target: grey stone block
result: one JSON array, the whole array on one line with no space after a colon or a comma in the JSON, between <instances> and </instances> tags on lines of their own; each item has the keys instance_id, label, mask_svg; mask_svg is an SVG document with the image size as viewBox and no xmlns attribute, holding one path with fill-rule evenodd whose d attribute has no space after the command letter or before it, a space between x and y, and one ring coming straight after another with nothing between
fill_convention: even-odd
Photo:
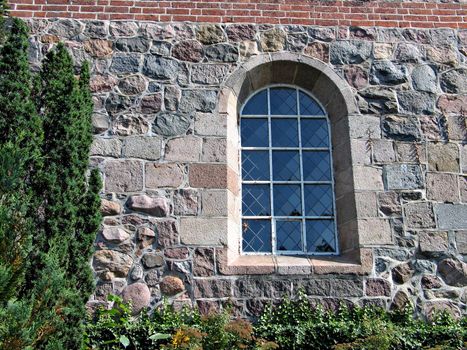
<instances>
[{"instance_id":1,"label":"grey stone block","mask_svg":"<svg viewBox=\"0 0 467 350\"><path fill-rule=\"evenodd\" d=\"M467 205L459 204L435 204L434 209L438 224L439 228L444 229L450 229L454 230L463 229L467 229Z\"/></svg>"},{"instance_id":2,"label":"grey stone block","mask_svg":"<svg viewBox=\"0 0 467 350\"><path fill-rule=\"evenodd\" d=\"M389 190L417 189L423 188L424 186L423 177L421 169L419 165L407 164L388 164L383 167L383 170L386 187Z\"/></svg>"}]
</instances>

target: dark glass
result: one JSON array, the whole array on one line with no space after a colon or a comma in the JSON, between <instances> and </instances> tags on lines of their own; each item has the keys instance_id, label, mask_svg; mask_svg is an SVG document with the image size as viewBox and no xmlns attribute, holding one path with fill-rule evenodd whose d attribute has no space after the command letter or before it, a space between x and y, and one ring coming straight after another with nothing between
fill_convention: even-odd
<instances>
[{"instance_id":1,"label":"dark glass","mask_svg":"<svg viewBox=\"0 0 467 350\"><path fill-rule=\"evenodd\" d=\"M267 93L267 89L259 92L249 99L248 103L243 107L242 114L245 115L268 115Z\"/></svg>"},{"instance_id":2,"label":"dark glass","mask_svg":"<svg viewBox=\"0 0 467 350\"><path fill-rule=\"evenodd\" d=\"M241 121L241 143L243 147L268 147L269 143L268 134L268 124L267 119L253 119L243 118Z\"/></svg>"},{"instance_id":3,"label":"dark glass","mask_svg":"<svg viewBox=\"0 0 467 350\"><path fill-rule=\"evenodd\" d=\"M330 155L328 151L302 151L303 171L304 181L332 181L331 172Z\"/></svg>"},{"instance_id":4,"label":"dark glass","mask_svg":"<svg viewBox=\"0 0 467 350\"><path fill-rule=\"evenodd\" d=\"M328 125L326 119L301 119L301 123L302 147L329 147L329 142Z\"/></svg>"},{"instance_id":5,"label":"dark glass","mask_svg":"<svg viewBox=\"0 0 467 350\"><path fill-rule=\"evenodd\" d=\"M269 167L269 151L242 151L242 179L247 181L250 180L270 180Z\"/></svg>"},{"instance_id":6,"label":"dark glass","mask_svg":"<svg viewBox=\"0 0 467 350\"><path fill-rule=\"evenodd\" d=\"M298 115L297 106L297 90L290 88L271 88L270 93L271 115Z\"/></svg>"},{"instance_id":7,"label":"dark glass","mask_svg":"<svg viewBox=\"0 0 467 350\"><path fill-rule=\"evenodd\" d=\"M243 216L270 216L270 189L269 185L256 185L244 184L242 187L242 210Z\"/></svg>"},{"instance_id":8,"label":"dark glass","mask_svg":"<svg viewBox=\"0 0 467 350\"><path fill-rule=\"evenodd\" d=\"M274 216L302 216L301 199L301 192L300 185L273 185L274 205Z\"/></svg>"},{"instance_id":9,"label":"dark glass","mask_svg":"<svg viewBox=\"0 0 467 350\"><path fill-rule=\"evenodd\" d=\"M275 181L300 181L300 160L298 151L272 151L272 157L273 179Z\"/></svg>"},{"instance_id":10,"label":"dark glass","mask_svg":"<svg viewBox=\"0 0 467 350\"><path fill-rule=\"evenodd\" d=\"M335 228L334 221L332 220L306 220L306 231L307 251L312 253L317 252L321 252L332 253L336 252L336 247L335 236L334 232Z\"/></svg>"},{"instance_id":11,"label":"dark glass","mask_svg":"<svg viewBox=\"0 0 467 350\"><path fill-rule=\"evenodd\" d=\"M283 118L271 118L272 147L299 147L298 136L298 119L294 118L287 119Z\"/></svg>"},{"instance_id":12,"label":"dark glass","mask_svg":"<svg viewBox=\"0 0 467 350\"><path fill-rule=\"evenodd\" d=\"M277 250L282 251L302 251L302 225L301 221L291 221L277 220L276 223Z\"/></svg>"},{"instance_id":13,"label":"dark glass","mask_svg":"<svg viewBox=\"0 0 467 350\"><path fill-rule=\"evenodd\" d=\"M272 252L271 235L271 220L256 220L244 219L242 221L243 243L243 247L242 245L243 252Z\"/></svg>"},{"instance_id":14,"label":"dark glass","mask_svg":"<svg viewBox=\"0 0 467 350\"><path fill-rule=\"evenodd\" d=\"M333 198L332 189L331 185L305 185L304 189L305 203L305 211L307 216L333 216Z\"/></svg>"},{"instance_id":15,"label":"dark glass","mask_svg":"<svg viewBox=\"0 0 467 350\"><path fill-rule=\"evenodd\" d=\"M299 94L300 114L303 115L312 115L314 116L319 115L323 115L325 114L321 107L320 107L316 101L311 98L306 94L300 91Z\"/></svg>"}]
</instances>

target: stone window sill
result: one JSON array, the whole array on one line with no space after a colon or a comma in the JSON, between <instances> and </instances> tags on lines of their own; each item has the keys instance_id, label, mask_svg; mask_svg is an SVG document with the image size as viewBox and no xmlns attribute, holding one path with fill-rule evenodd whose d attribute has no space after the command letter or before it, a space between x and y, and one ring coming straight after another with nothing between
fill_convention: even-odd
<instances>
[{"instance_id":1,"label":"stone window sill","mask_svg":"<svg viewBox=\"0 0 467 350\"><path fill-rule=\"evenodd\" d=\"M349 274L366 275L370 273L373 265L373 258L371 250L367 249L360 249L359 254L353 253L349 253L338 256L319 257L291 256L278 256L250 255L238 256L227 262L225 258L219 260L219 271L225 275L261 275L268 274L291 275L308 275L313 274L317 275L330 274Z\"/></svg>"}]
</instances>

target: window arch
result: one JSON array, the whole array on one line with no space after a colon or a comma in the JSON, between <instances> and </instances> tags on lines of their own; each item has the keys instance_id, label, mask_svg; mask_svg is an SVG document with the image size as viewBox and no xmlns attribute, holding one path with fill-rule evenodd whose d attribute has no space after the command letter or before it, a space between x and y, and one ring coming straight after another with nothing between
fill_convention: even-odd
<instances>
[{"instance_id":1,"label":"window arch","mask_svg":"<svg viewBox=\"0 0 467 350\"><path fill-rule=\"evenodd\" d=\"M332 167L330 124L324 108L306 91L291 85L272 85L255 92L247 99L240 112L241 173L242 185L242 254L248 254L333 255L338 254L336 216Z\"/></svg>"}]
</instances>

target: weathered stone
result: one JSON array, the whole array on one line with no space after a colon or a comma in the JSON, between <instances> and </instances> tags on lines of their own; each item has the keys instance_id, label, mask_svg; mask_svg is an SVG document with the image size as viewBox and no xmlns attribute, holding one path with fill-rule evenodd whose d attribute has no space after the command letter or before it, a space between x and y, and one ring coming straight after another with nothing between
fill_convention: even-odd
<instances>
[{"instance_id":1,"label":"weathered stone","mask_svg":"<svg viewBox=\"0 0 467 350\"><path fill-rule=\"evenodd\" d=\"M142 260L143 265L147 268L151 268L160 267L164 265L164 260L163 256L160 255L155 253L147 253L143 255Z\"/></svg>"},{"instance_id":2,"label":"weathered stone","mask_svg":"<svg viewBox=\"0 0 467 350\"><path fill-rule=\"evenodd\" d=\"M227 143L226 139L216 138L207 138L203 140L202 154L201 157L201 161L206 162L226 162Z\"/></svg>"},{"instance_id":3,"label":"weathered stone","mask_svg":"<svg viewBox=\"0 0 467 350\"><path fill-rule=\"evenodd\" d=\"M165 295L172 296L180 293L184 291L185 287L183 282L180 278L173 276L167 276L162 279L162 280L160 284L161 292Z\"/></svg>"},{"instance_id":4,"label":"weathered stone","mask_svg":"<svg viewBox=\"0 0 467 350\"><path fill-rule=\"evenodd\" d=\"M288 33L286 37L286 41L287 49L292 52L301 52L308 42L308 35L305 33Z\"/></svg>"},{"instance_id":5,"label":"weathered stone","mask_svg":"<svg viewBox=\"0 0 467 350\"><path fill-rule=\"evenodd\" d=\"M459 172L459 154L458 145L451 143L446 144L440 143L428 143L428 160L429 170L435 171L452 172Z\"/></svg>"},{"instance_id":6,"label":"weathered stone","mask_svg":"<svg viewBox=\"0 0 467 350\"><path fill-rule=\"evenodd\" d=\"M227 204L227 191L223 190L207 190L202 192L202 214L206 216L227 216L228 211Z\"/></svg>"},{"instance_id":7,"label":"weathered stone","mask_svg":"<svg viewBox=\"0 0 467 350\"><path fill-rule=\"evenodd\" d=\"M166 110L169 111L174 111L178 109L179 102L181 97L181 92L179 88L175 86L166 86L164 90L164 105Z\"/></svg>"},{"instance_id":8,"label":"weathered stone","mask_svg":"<svg viewBox=\"0 0 467 350\"><path fill-rule=\"evenodd\" d=\"M100 208L102 216L111 216L120 214L122 210L120 203L104 199L102 199L101 202L101 208Z\"/></svg>"},{"instance_id":9,"label":"weathered stone","mask_svg":"<svg viewBox=\"0 0 467 350\"><path fill-rule=\"evenodd\" d=\"M457 250L460 254L467 255L467 231L459 231L455 233L455 238Z\"/></svg>"},{"instance_id":10,"label":"weathered stone","mask_svg":"<svg viewBox=\"0 0 467 350\"><path fill-rule=\"evenodd\" d=\"M199 26L196 34L198 40L202 43L206 45L214 44L219 43L225 41L225 36L223 31L220 25L208 24L204 24Z\"/></svg>"},{"instance_id":11,"label":"weathered stone","mask_svg":"<svg viewBox=\"0 0 467 350\"><path fill-rule=\"evenodd\" d=\"M254 25L248 24L233 24L226 27L226 32L229 40L235 42L240 42L246 40L254 40L256 33L256 31Z\"/></svg>"},{"instance_id":12,"label":"weathered stone","mask_svg":"<svg viewBox=\"0 0 467 350\"><path fill-rule=\"evenodd\" d=\"M143 74L149 77L154 79L167 80L172 80L176 79L178 75L183 69L182 64L175 60L167 58L150 55L146 55L144 61L142 70Z\"/></svg>"},{"instance_id":13,"label":"weathered stone","mask_svg":"<svg viewBox=\"0 0 467 350\"><path fill-rule=\"evenodd\" d=\"M90 155L96 155L116 157L120 157L122 146L120 140L116 139L112 139L94 138L91 147L90 151Z\"/></svg>"},{"instance_id":14,"label":"weathered stone","mask_svg":"<svg viewBox=\"0 0 467 350\"><path fill-rule=\"evenodd\" d=\"M133 267L130 273L130 278L134 281L141 279L143 277L144 271L142 266L138 264Z\"/></svg>"},{"instance_id":15,"label":"weathered stone","mask_svg":"<svg viewBox=\"0 0 467 350\"><path fill-rule=\"evenodd\" d=\"M170 24L148 23L150 22L141 24L141 31L144 36L153 39L158 40L169 39L174 38L175 34L174 26Z\"/></svg>"},{"instance_id":16,"label":"weathered stone","mask_svg":"<svg viewBox=\"0 0 467 350\"><path fill-rule=\"evenodd\" d=\"M440 229L454 230L458 230L467 229L467 205L459 204L435 204L434 209L435 214L437 219L438 225Z\"/></svg>"},{"instance_id":17,"label":"weathered stone","mask_svg":"<svg viewBox=\"0 0 467 350\"><path fill-rule=\"evenodd\" d=\"M116 134L120 136L125 136L146 134L149 129L148 123L145 118L139 115L121 115L115 120L114 125L114 129Z\"/></svg>"},{"instance_id":18,"label":"weathered stone","mask_svg":"<svg viewBox=\"0 0 467 350\"><path fill-rule=\"evenodd\" d=\"M129 285L123 290L122 296L124 302L131 302L132 312L134 315L139 313L145 307L149 306L151 295L150 291L147 285L143 283L136 283Z\"/></svg>"},{"instance_id":19,"label":"weathered stone","mask_svg":"<svg viewBox=\"0 0 467 350\"><path fill-rule=\"evenodd\" d=\"M404 66L395 64L390 61L386 60L380 61L374 61L371 68L371 81L373 84L392 85L401 84L407 81L407 71Z\"/></svg>"},{"instance_id":20,"label":"weathered stone","mask_svg":"<svg viewBox=\"0 0 467 350\"><path fill-rule=\"evenodd\" d=\"M427 199L430 200L445 202L459 202L459 196L458 179L456 175L444 173L433 173L429 172L426 177Z\"/></svg>"},{"instance_id":21,"label":"weathered stone","mask_svg":"<svg viewBox=\"0 0 467 350\"><path fill-rule=\"evenodd\" d=\"M182 217L180 221L180 236L182 244L197 245L221 245L226 243L227 223L227 219L208 218L202 218Z\"/></svg>"},{"instance_id":22,"label":"weathered stone","mask_svg":"<svg viewBox=\"0 0 467 350\"><path fill-rule=\"evenodd\" d=\"M440 253L447 252L449 247L448 241L448 237L447 232L434 232L424 231L419 233L419 240L420 250L422 253L426 253L430 254L435 253Z\"/></svg>"},{"instance_id":23,"label":"weathered stone","mask_svg":"<svg viewBox=\"0 0 467 350\"><path fill-rule=\"evenodd\" d=\"M199 64L193 66L191 75L191 79L193 83L208 85L217 85L221 84L224 80L229 70L227 65L211 64Z\"/></svg>"},{"instance_id":24,"label":"weathered stone","mask_svg":"<svg viewBox=\"0 0 467 350\"><path fill-rule=\"evenodd\" d=\"M138 161L127 160L125 161L113 161L106 161L104 166L105 182L105 188L107 192L128 192L141 191L143 188L143 174L142 163Z\"/></svg>"},{"instance_id":25,"label":"weathered stone","mask_svg":"<svg viewBox=\"0 0 467 350\"><path fill-rule=\"evenodd\" d=\"M77 36L81 33L82 29L80 22L74 20L68 19L58 19L60 20L53 21L50 25L48 30L49 34L52 34L62 38L71 39L75 38Z\"/></svg>"},{"instance_id":26,"label":"weathered stone","mask_svg":"<svg viewBox=\"0 0 467 350\"><path fill-rule=\"evenodd\" d=\"M230 62L232 63L237 61L239 56L238 47L228 44L216 44L211 46L210 46L205 49L205 55L207 59L211 61L222 62Z\"/></svg>"},{"instance_id":27,"label":"weathered stone","mask_svg":"<svg viewBox=\"0 0 467 350\"><path fill-rule=\"evenodd\" d=\"M136 35L138 30L138 28L137 24L133 22L116 21L110 23L109 28L110 34L115 37L131 37Z\"/></svg>"},{"instance_id":28,"label":"weathered stone","mask_svg":"<svg viewBox=\"0 0 467 350\"><path fill-rule=\"evenodd\" d=\"M467 264L461 261L449 258L441 261L438 265L438 272L446 283L447 284L452 286L461 287L465 287L467 284Z\"/></svg>"},{"instance_id":29,"label":"weathered stone","mask_svg":"<svg viewBox=\"0 0 467 350\"><path fill-rule=\"evenodd\" d=\"M126 231L120 228L116 227L105 227L102 231L102 235L104 238L106 240L113 243L120 243L128 239L130 236Z\"/></svg>"},{"instance_id":30,"label":"weathered stone","mask_svg":"<svg viewBox=\"0 0 467 350\"><path fill-rule=\"evenodd\" d=\"M165 159L170 161L194 162L199 161L202 147L202 139L195 136L190 135L179 138L175 138L168 141L166 145L165 154Z\"/></svg>"},{"instance_id":31,"label":"weathered stone","mask_svg":"<svg viewBox=\"0 0 467 350\"><path fill-rule=\"evenodd\" d=\"M158 134L164 136L173 136L182 135L186 133L190 126L190 118L189 116L177 113L164 113L159 115L158 115L153 125L153 131Z\"/></svg>"},{"instance_id":32,"label":"weathered stone","mask_svg":"<svg viewBox=\"0 0 467 350\"><path fill-rule=\"evenodd\" d=\"M112 60L112 62L109 69L111 73L112 72L121 75L134 73L138 73L140 64L140 59L139 55L121 54L114 54Z\"/></svg>"},{"instance_id":33,"label":"weathered stone","mask_svg":"<svg viewBox=\"0 0 467 350\"><path fill-rule=\"evenodd\" d=\"M252 56L257 55L259 54L258 45L256 41L252 41L246 40L239 43L239 52L241 57L244 58L248 58Z\"/></svg>"},{"instance_id":34,"label":"weathered stone","mask_svg":"<svg viewBox=\"0 0 467 350\"><path fill-rule=\"evenodd\" d=\"M453 302L447 301L441 300L443 301L433 301L427 302L423 310L423 312L429 320L433 320L435 316L443 312L447 313L452 316L450 317L457 318L461 317L461 312L457 306Z\"/></svg>"},{"instance_id":35,"label":"weathered stone","mask_svg":"<svg viewBox=\"0 0 467 350\"><path fill-rule=\"evenodd\" d=\"M435 95L430 93L415 91L401 91L397 93L400 111L405 113L418 115L421 114L430 115L434 113Z\"/></svg>"},{"instance_id":36,"label":"weathered stone","mask_svg":"<svg viewBox=\"0 0 467 350\"><path fill-rule=\"evenodd\" d=\"M175 44L172 49L172 55L173 57L183 61L196 62L200 62L204 56L203 47L198 41L194 40L187 40L185 41L181 41Z\"/></svg>"},{"instance_id":37,"label":"weathered stone","mask_svg":"<svg viewBox=\"0 0 467 350\"><path fill-rule=\"evenodd\" d=\"M464 116L467 115L467 94L465 95L441 95L437 102L437 107L445 114L451 114Z\"/></svg>"},{"instance_id":38,"label":"weathered stone","mask_svg":"<svg viewBox=\"0 0 467 350\"><path fill-rule=\"evenodd\" d=\"M429 65L422 65L417 67L413 70L411 75L413 88L416 90L421 91L432 93L436 93L438 91L437 82L437 78L435 70Z\"/></svg>"},{"instance_id":39,"label":"weathered stone","mask_svg":"<svg viewBox=\"0 0 467 350\"><path fill-rule=\"evenodd\" d=\"M198 211L198 193L196 190L188 189L179 189L174 194L174 214L177 215L187 216L190 215L196 215Z\"/></svg>"},{"instance_id":40,"label":"weathered stone","mask_svg":"<svg viewBox=\"0 0 467 350\"><path fill-rule=\"evenodd\" d=\"M327 42L334 41L336 38L335 28L331 27L309 27L308 30L308 35L312 38L318 40Z\"/></svg>"},{"instance_id":41,"label":"weathered stone","mask_svg":"<svg viewBox=\"0 0 467 350\"><path fill-rule=\"evenodd\" d=\"M111 91L113 87L117 84L117 79L112 76L108 75L94 75L93 77L92 75L90 82L90 86L91 92L106 92Z\"/></svg>"},{"instance_id":42,"label":"weathered stone","mask_svg":"<svg viewBox=\"0 0 467 350\"><path fill-rule=\"evenodd\" d=\"M175 220L165 220L163 221L158 221L156 224L157 243L161 248L165 248L173 246L179 244L179 235Z\"/></svg>"},{"instance_id":43,"label":"weathered stone","mask_svg":"<svg viewBox=\"0 0 467 350\"><path fill-rule=\"evenodd\" d=\"M404 142L402 143L396 143L396 148L397 161L407 163L417 163L426 162L426 157L425 146L417 143L412 143Z\"/></svg>"},{"instance_id":44,"label":"weathered stone","mask_svg":"<svg viewBox=\"0 0 467 350\"><path fill-rule=\"evenodd\" d=\"M467 68L457 68L459 69L454 69L446 72L441 75L440 80L440 84L443 91L447 93L462 93L467 92Z\"/></svg>"},{"instance_id":45,"label":"weathered stone","mask_svg":"<svg viewBox=\"0 0 467 350\"><path fill-rule=\"evenodd\" d=\"M332 296L341 297L358 297L363 296L363 281L360 279L356 280L336 279L330 279L331 294Z\"/></svg>"},{"instance_id":46,"label":"weathered stone","mask_svg":"<svg viewBox=\"0 0 467 350\"><path fill-rule=\"evenodd\" d=\"M373 55L375 59L380 60L386 59L390 59L393 53L394 49L393 45L392 44L384 43L374 43L373 50Z\"/></svg>"},{"instance_id":47,"label":"weathered stone","mask_svg":"<svg viewBox=\"0 0 467 350\"><path fill-rule=\"evenodd\" d=\"M366 60L370 57L372 49L371 43L364 41L337 41L330 44L330 60L332 64L349 64L360 63Z\"/></svg>"},{"instance_id":48,"label":"weathered stone","mask_svg":"<svg viewBox=\"0 0 467 350\"><path fill-rule=\"evenodd\" d=\"M401 213L401 208L399 196L397 192L383 192L378 194L378 196L379 210L386 215L390 216L391 215L400 215Z\"/></svg>"},{"instance_id":49,"label":"weathered stone","mask_svg":"<svg viewBox=\"0 0 467 350\"><path fill-rule=\"evenodd\" d=\"M191 186L197 188L227 188L227 167L222 164L191 164L189 168L189 181Z\"/></svg>"},{"instance_id":50,"label":"weathered stone","mask_svg":"<svg viewBox=\"0 0 467 350\"><path fill-rule=\"evenodd\" d=\"M421 46L408 43L399 43L394 53L395 59L400 62L406 62L415 63L419 62L423 60L425 55Z\"/></svg>"},{"instance_id":51,"label":"weathered stone","mask_svg":"<svg viewBox=\"0 0 467 350\"><path fill-rule=\"evenodd\" d=\"M161 156L161 148L162 142L161 138L155 136L149 137L133 136L131 137L126 137L124 141L123 152L123 156L129 158L138 158L152 160L158 160Z\"/></svg>"},{"instance_id":52,"label":"weathered stone","mask_svg":"<svg viewBox=\"0 0 467 350\"><path fill-rule=\"evenodd\" d=\"M158 55L167 57L170 56L170 52L172 47L172 44L168 42L162 41L154 41L150 49L150 53Z\"/></svg>"},{"instance_id":53,"label":"weathered stone","mask_svg":"<svg viewBox=\"0 0 467 350\"><path fill-rule=\"evenodd\" d=\"M389 220L376 218L368 218L364 219L359 219L358 224L359 236L360 244L370 244L375 245L380 244L392 244L392 238L391 229L389 224Z\"/></svg>"},{"instance_id":54,"label":"weathered stone","mask_svg":"<svg viewBox=\"0 0 467 350\"><path fill-rule=\"evenodd\" d=\"M273 28L265 31L260 34L260 45L263 52L273 52L280 51L284 49L286 40L286 36L285 32L281 29L277 28Z\"/></svg>"},{"instance_id":55,"label":"weathered stone","mask_svg":"<svg viewBox=\"0 0 467 350\"><path fill-rule=\"evenodd\" d=\"M168 216L170 211L170 207L168 203L166 198L160 197L150 197L146 195L134 195L130 196L127 202L127 206L131 209L136 211L140 211L151 215L159 217L163 217Z\"/></svg>"},{"instance_id":56,"label":"weathered stone","mask_svg":"<svg viewBox=\"0 0 467 350\"><path fill-rule=\"evenodd\" d=\"M458 64L458 60L457 53L452 46L441 45L439 46L428 46L426 51L428 59L437 63L451 65L453 66Z\"/></svg>"},{"instance_id":57,"label":"weathered stone","mask_svg":"<svg viewBox=\"0 0 467 350\"><path fill-rule=\"evenodd\" d=\"M107 36L108 32L108 23L107 23L103 21L88 21L85 26L84 34L89 37L94 39L95 38L104 38Z\"/></svg>"},{"instance_id":58,"label":"weathered stone","mask_svg":"<svg viewBox=\"0 0 467 350\"><path fill-rule=\"evenodd\" d=\"M167 258L171 259L182 260L188 259L190 254L189 255L189 250L185 247L182 247L178 248L171 248L165 249L164 254Z\"/></svg>"},{"instance_id":59,"label":"weathered stone","mask_svg":"<svg viewBox=\"0 0 467 350\"><path fill-rule=\"evenodd\" d=\"M144 249L150 246L154 243L155 239L155 232L149 228L147 227L139 227L137 233L138 231L138 242L140 249Z\"/></svg>"},{"instance_id":60,"label":"weathered stone","mask_svg":"<svg viewBox=\"0 0 467 350\"><path fill-rule=\"evenodd\" d=\"M141 37L136 37L132 38L126 38L118 39L116 42L115 46L119 51L130 52L135 52L144 53L148 51L150 45L150 41L148 39Z\"/></svg>"},{"instance_id":61,"label":"weathered stone","mask_svg":"<svg viewBox=\"0 0 467 350\"><path fill-rule=\"evenodd\" d=\"M225 115L214 113L195 113L195 133L199 135L208 136L226 136L227 128L227 119Z\"/></svg>"},{"instance_id":62,"label":"weathered stone","mask_svg":"<svg viewBox=\"0 0 467 350\"><path fill-rule=\"evenodd\" d=\"M304 48L304 54L314 58L316 58L324 62L329 62L329 44L320 42L313 42Z\"/></svg>"},{"instance_id":63,"label":"weathered stone","mask_svg":"<svg viewBox=\"0 0 467 350\"><path fill-rule=\"evenodd\" d=\"M383 167L383 171L386 185L387 189L392 190L412 189L416 189L423 188L424 184L423 177L421 169L419 165L403 164L388 164Z\"/></svg>"},{"instance_id":64,"label":"weathered stone","mask_svg":"<svg viewBox=\"0 0 467 350\"><path fill-rule=\"evenodd\" d=\"M367 280L365 285L366 295L374 297L375 296L390 296L391 292L391 287L390 283L386 280L382 279L376 279L372 278Z\"/></svg>"},{"instance_id":65,"label":"weathered stone","mask_svg":"<svg viewBox=\"0 0 467 350\"><path fill-rule=\"evenodd\" d=\"M155 93L157 94L147 95L142 98L140 102L140 109L142 113L147 114L151 114L159 112L161 110L162 102L162 97L160 93Z\"/></svg>"},{"instance_id":66,"label":"weathered stone","mask_svg":"<svg viewBox=\"0 0 467 350\"><path fill-rule=\"evenodd\" d=\"M401 310L406 306L411 304L410 300L406 292L399 290L395 295L393 300L391 304L391 309L394 310Z\"/></svg>"},{"instance_id":67,"label":"weathered stone","mask_svg":"<svg viewBox=\"0 0 467 350\"><path fill-rule=\"evenodd\" d=\"M161 279L161 276L162 272L156 269L154 269L147 272L145 277L144 280L148 286L149 288L150 286L153 294L155 290L156 292L157 290L157 294L160 294L159 283Z\"/></svg>"},{"instance_id":68,"label":"weathered stone","mask_svg":"<svg viewBox=\"0 0 467 350\"><path fill-rule=\"evenodd\" d=\"M418 203L410 203L405 206L405 213L406 223L407 227L412 228L431 228L435 227L435 221L432 207L431 203L423 202Z\"/></svg>"},{"instance_id":69,"label":"weathered stone","mask_svg":"<svg viewBox=\"0 0 467 350\"><path fill-rule=\"evenodd\" d=\"M112 93L111 93L105 101L105 107L108 113L112 115L115 114L122 112L128 109L132 105L132 101L129 97Z\"/></svg>"},{"instance_id":70,"label":"weathered stone","mask_svg":"<svg viewBox=\"0 0 467 350\"><path fill-rule=\"evenodd\" d=\"M447 135L450 141L451 140L467 141L467 118L464 116L457 116L447 115L445 117L446 123L445 127L447 127Z\"/></svg>"},{"instance_id":71,"label":"weathered stone","mask_svg":"<svg viewBox=\"0 0 467 350\"><path fill-rule=\"evenodd\" d=\"M381 87L370 87L359 91L359 95L364 98L359 100L359 107L361 112L365 114L379 114L398 113L398 107L396 99L395 92L389 88Z\"/></svg>"},{"instance_id":72,"label":"weathered stone","mask_svg":"<svg viewBox=\"0 0 467 350\"><path fill-rule=\"evenodd\" d=\"M196 248L194 251L194 257L193 255L194 260L193 271L194 276L203 277L211 276L215 274L214 259L214 248Z\"/></svg>"},{"instance_id":73,"label":"weathered stone","mask_svg":"<svg viewBox=\"0 0 467 350\"><path fill-rule=\"evenodd\" d=\"M105 280L110 280L116 277L126 277L133 263L133 259L128 255L117 251L111 250L100 250L94 253L93 264L94 269L101 278Z\"/></svg>"},{"instance_id":74,"label":"weathered stone","mask_svg":"<svg viewBox=\"0 0 467 350\"><path fill-rule=\"evenodd\" d=\"M391 163L395 161L395 154L394 150L393 143L392 141L384 140L375 140L372 142L373 160L376 163Z\"/></svg>"},{"instance_id":75,"label":"weathered stone","mask_svg":"<svg viewBox=\"0 0 467 350\"><path fill-rule=\"evenodd\" d=\"M421 280L421 284L424 289L432 289L439 288L443 285L442 284L438 277L437 277L433 275L424 275Z\"/></svg>"},{"instance_id":76,"label":"weathered stone","mask_svg":"<svg viewBox=\"0 0 467 350\"><path fill-rule=\"evenodd\" d=\"M179 164L153 163L147 163L145 171L145 182L147 188L174 188L178 187L183 184L184 176L184 170L183 166Z\"/></svg>"},{"instance_id":77,"label":"weathered stone","mask_svg":"<svg viewBox=\"0 0 467 350\"><path fill-rule=\"evenodd\" d=\"M376 30L375 28L355 27L350 27L349 29L350 39L359 40L368 40L372 41L376 40L377 35Z\"/></svg>"},{"instance_id":78,"label":"weathered stone","mask_svg":"<svg viewBox=\"0 0 467 350\"><path fill-rule=\"evenodd\" d=\"M231 297L232 282L228 279L196 279L194 287L194 298L212 298Z\"/></svg>"},{"instance_id":79,"label":"weathered stone","mask_svg":"<svg viewBox=\"0 0 467 350\"><path fill-rule=\"evenodd\" d=\"M191 112L197 111L204 112L212 112L215 108L217 104L217 95L216 91L212 90L183 90L179 108L179 110L186 113Z\"/></svg>"},{"instance_id":80,"label":"weathered stone","mask_svg":"<svg viewBox=\"0 0 467 350\"><path fill-rule=\"evenodd\" d=\"M101 133L105 132L109 127L109 121L108 117L104 114L98 113L94 113L92 116L92 122L93 132L98 134Z\"/></svg>"},{"instance_id":81,"label":"weathered stone","mask_svg":"<svg viewBox=\"0 0 467 350\"><path fill-rule=\"evenodd\" d=\"M344 75L348 83L352 86L357 89L360 89L368 85L368 74L366 70L359 66L355 65L350 65L352 66L346 66L344 69Z\"/></svg>"},{"instance_id":82,"label":"weathered stone","mask_svg":"<svg viewBox=\"0 0 467 350\"><path fill-rule=\"evenodd\" d=\"M146 81L142 76L138 75L134 75L126 77L120 81L118 85L119 89L123 94L128 95L136 95L141 93L146 90Z\"/></svg>"}]
</instances>

